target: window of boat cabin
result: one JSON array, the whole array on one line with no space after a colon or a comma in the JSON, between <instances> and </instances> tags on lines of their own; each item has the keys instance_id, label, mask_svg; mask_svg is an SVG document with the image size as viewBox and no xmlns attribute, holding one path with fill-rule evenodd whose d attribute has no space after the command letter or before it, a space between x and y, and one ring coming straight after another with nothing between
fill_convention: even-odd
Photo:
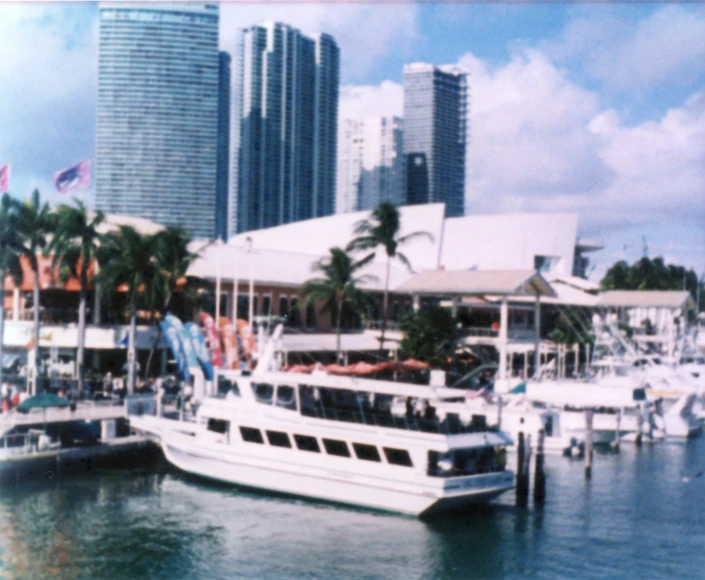
<instances>
[{"instance_id":1,"label":"window of boat cabin","mask_svg":"<svg viewBox=\"0 0 705 580\"><path fill-rule=\"evenodd\" d=\"M320 448L316 437L311 436L301 435L295 434L294 437L298 450L320 453Z\"/></svg>"},{"instance_id":2,"label":"window of boat cabin","mask_svg":"<svg viewBox=\"0 0 705 580\"><path fill-rule=\"evenodd\" d=\"M228 433L229 429L229 421L211 418L208 418L207 429L210 431L222 434Z\"/></svg>"},{"instance_id":3,"label":"window of boat cabin","mask_svg":"<svg viewBox=\"0 0 705 580\"><path fill-rule=\"evenodd\" d=\"M276 406L279 407L289 409L295 411L297 407L296 402L296 395L294 387L287 385L278 385L276 392Z\"/></svg>"},{"instance_id":4,"label":"window of boat cabin","mask_svg":"<svg viewBox=\"0 0 705 580\"><path fill-rule=\"evenodd\" d=\"M345 441L340 440L328 439L325 438L322 440L327 454L336 456L345 457L351 457L349 449Z\"/></svg>"},{"instance_id":5,"label":"window of boat cabin","mask_svg":"<svg viewBox=\"0 0 705 580\"><path fill-rule=\"evenodd\" d=\"M228 393L232 393L237 396L240 396L239 389L236 381L233 381L222 375L218 375L218 396L224 396L228 394Z\"/></svg>"},{"instance_id":6,"label":"window of boat cabin","mask_svg":"<svg viewBox=\"0 0 705 580\"><path fill-rule=\"evenodd\" d=\"M352 443L357 458L363 460L368 461L381 462L381 458L377 448L373 445L364 444L356 443Z\"/></svg>"},{"instance_id":7,"label":"window of boat cabin","mask_svg":"<svg viewBox=\"0 0 705 580\"><path fill-rule=\"evenodd\" d=\"M240 426L239 428L243 441L253 443L264 444L264 440L262 434L260 430L255 428Z\"/></svg>"},{"instance_id":8,"label":"window of boat cabin","mask_svg":"<svg viewBox=\"0 0 705 580\"><path fill-rule=\"evenodd\" d=\"M268 441L271 446L291 448L291 443L288 434L283 432L268 430L266 432Z\"/></svg>"},{"instance_id":9,"label":"window of boat cabin","mask_svg":"<svg viewBox=\"0 0 705 580\"><path fill-rule=\"evenodd\" d=\"M406 466L413 467L413 463L407 450L393 448L383 447L383 450L388 463L393 465Z\"/></svg>"},{"instance_id":10,"label":"window of boat cabin","mask_svg":"<svg viewBox=\"0 0 705 580\"><path fill-rule=\"evenodd\" d=\"M252 388L256 399L258 403L270 405L272 404L274 392L274 386L270 384L264 383L252 383Z\"/></svg>"}]
</instances>

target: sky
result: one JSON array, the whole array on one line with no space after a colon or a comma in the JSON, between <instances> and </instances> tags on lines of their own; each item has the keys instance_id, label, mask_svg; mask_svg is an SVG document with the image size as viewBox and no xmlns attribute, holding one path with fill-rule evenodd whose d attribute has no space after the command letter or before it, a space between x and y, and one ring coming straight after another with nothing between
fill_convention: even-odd
<instances>
[{"instance_id":1,"label":"sky","mask_svg":"<svg viewBox=\"0 0 705 580\"><path fill-rule=\"evenodd\" d=\"M306 34L326 32L334 36L341 50L340 118L403 113L402 67L417 61L459 65L469 72L470 115L466 178L466 213L578 212L580 237L602 241L604 249L592 255L591 278L599 280L609 266L620 259L634 262L645 253L705 273L705 4L507 3L300 3L286 4L237 2L220 4L220 47L233 52L237 30L264 20L276 20L296 27ZM94 155L97 78L97 5L90 3L1 2L0 7L0 165L12 163L12 194L26 198L36 186L51 204L71 201L54 192L52 173Z\"/></svg>"}]
</instances>

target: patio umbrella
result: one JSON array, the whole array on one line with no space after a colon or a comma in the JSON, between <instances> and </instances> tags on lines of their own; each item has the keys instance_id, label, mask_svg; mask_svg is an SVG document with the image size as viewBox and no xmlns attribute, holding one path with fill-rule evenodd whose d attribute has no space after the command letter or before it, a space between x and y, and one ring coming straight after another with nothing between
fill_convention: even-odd
<instances>
[{"instance_id":1,"label":"patio umbrella","mask_svg":"<svg viewBox=\"0 0 705 580\"><path fill-rule=\"evenodd\" d=\"M37 408L41 408L43 409L55 407L67 407L71 405L68 400L51 393L43 393L30 397L15 407L18 412L27 413L32 409Z\"/></svg>"}]
</instances>

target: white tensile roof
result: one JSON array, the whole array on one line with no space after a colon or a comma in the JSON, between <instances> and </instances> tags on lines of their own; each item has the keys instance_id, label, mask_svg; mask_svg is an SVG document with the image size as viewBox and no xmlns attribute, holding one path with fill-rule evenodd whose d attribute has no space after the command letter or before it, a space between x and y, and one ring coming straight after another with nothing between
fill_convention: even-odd
<instances>
[{"instance_id":1,"label":"white tensile roof","mask_svg":"<svg viewBox=\"0 0 705 580\"><path fill-rule=\"evenodd\" d=\"M152 235L165 228L157 223L141 217L113 214L105 214L105 221L98 229L101 233L105 233L117 230L119 226L123 225L132 227L139 233L145 235Z\"/></svg>"},{"instance_id":2,"label":"white tensile roof","mask_svg":"<svg viewBox=\"0 0 705 580\"><path fill-rule=\"evenodd\" d=\"M695 304L690 293L686 291L669 291L639 290L633 291L617 290L615 291L607 291L601 294L597 303L597 307L642 307L646 308L650 307L665 308L682 308L695 309Z\"/></svg>"}]
</instances>

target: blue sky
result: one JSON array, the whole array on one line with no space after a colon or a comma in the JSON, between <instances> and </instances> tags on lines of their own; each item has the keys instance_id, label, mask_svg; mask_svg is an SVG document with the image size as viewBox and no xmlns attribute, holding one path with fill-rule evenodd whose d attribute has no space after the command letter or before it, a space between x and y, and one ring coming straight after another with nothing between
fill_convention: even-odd
<instances>
[{"instance_id":1,"label":"blue sky","mask_svg":"<svg viewBox=\"0 0 705 580\"><path fill-rule=\"evenodd\" d=\"M304 33L329 32L341 47L341 117L402 113L401 69L406 62L423 61L464 66L471 75L471 124L466 193L467 212L566 211L579 213L581 235L602 239L606 249L594 255L596 278L615 260L640 258L645 238L651 257L658 255L703 272L705 268L705 4L526 4L434 3L260 4L234 3L221 5L221 49L233 50L236 29L264 20L277 20L299 27ZM66 201L53 192L51 173L93 155L97 66L97 7L89 3L0 3L0 164L13 164L13 192L22 198L36 186L50 201Z\"/></svg>"}]
</instances>

